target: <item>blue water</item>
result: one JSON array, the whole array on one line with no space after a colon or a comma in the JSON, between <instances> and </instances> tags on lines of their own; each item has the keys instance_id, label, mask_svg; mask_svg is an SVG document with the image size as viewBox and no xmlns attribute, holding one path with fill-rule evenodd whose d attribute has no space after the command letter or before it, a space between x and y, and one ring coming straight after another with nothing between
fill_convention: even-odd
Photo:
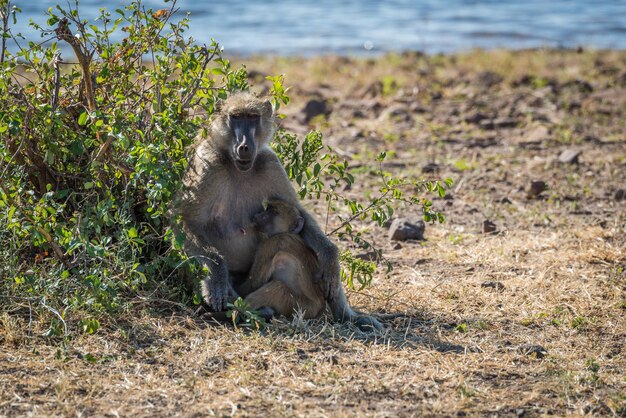
<instances>
[{"instance_id":1,"label":"blue water","mask_svg":"<svg viewBox=\"0 0 626 418\"><path fill-rule=\"evenodd\" d=\"M261 0L233 0L225 1L179 0L180 16L190 12L191 24L188 34L201 43L207 43L214 37L231 54L273 53L286 55L343 54L374 54L386 51L418 50L429 53L453 52L476 48L585 47L626 49L626 0L607 1L581 0L425 0L421 1L401 0L384 1L368 0L299 0L295 1ZM45 25L45 10L58 2L46 0L13 0L22 10L16 31L21 32L31 40L41 40L38 34L27 27L28 18ZM81 17L91 19L98 15L98 8L103 7L113 10L129 2L113 0L80 0ZM147 8L160 9L170 5L157 0L143 0Z\"/></svg>"}]
</instances>

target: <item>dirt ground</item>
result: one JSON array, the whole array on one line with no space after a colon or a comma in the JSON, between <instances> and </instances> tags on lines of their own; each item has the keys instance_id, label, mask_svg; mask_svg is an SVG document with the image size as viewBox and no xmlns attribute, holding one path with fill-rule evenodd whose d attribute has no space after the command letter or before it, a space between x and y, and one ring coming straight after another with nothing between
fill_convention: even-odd
<instances>
[{"instance_id":1,"label":"dirt ground","mask_svg":"<svg viewBox=\"0 0 626 418\"><path fill-rule=\"evenodd\" d=\"M386 320L383 332L366 334L351 326L326 321L277 320L261 333L212 324L188 311L141 306L118 322L105 324L95 336L79 336L65 347L25 333L26 321L6 316L0 322L0 416L508 416L519 417L557 415L626 416L626 51L480 51L449 56L389 55L377 59L256 57L244 60L258 90L264 88L264 75L285 73L293 101L286 108L282 126L299 134L318 127L329 144L350 161L359 176L350 194L360 196L377 189L374 158L381 150L393 151L383 167L398 176L455 179L447 198L436 198L434 206L446 213L446 223L426 226L425 241L389 241L387 230L363 223L368 237L382 247L394 266L392 273L378 272L368 290L348 294L353 305L366 312L405 315ZM396 215L417 221L421 216L417 209L399 207Z\"/></svg>"}]
</instances>

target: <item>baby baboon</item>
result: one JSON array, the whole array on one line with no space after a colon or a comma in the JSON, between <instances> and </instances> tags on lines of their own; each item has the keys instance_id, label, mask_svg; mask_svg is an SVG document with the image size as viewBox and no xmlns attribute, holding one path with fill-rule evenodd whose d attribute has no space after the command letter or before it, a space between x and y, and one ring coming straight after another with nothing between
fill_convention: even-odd
<instances>
[{"instance_id":1,"label":"baby baboon","mask_svg":"<svg viewBox=\"0 0 626 418\"><path fill-rule=\"evenodd\" d=\"M253 224L264 238L259 245L247 280L237 289L253 309L269 308L274 312L290 317L297 309L302 311L306 319L318 317L323 311L325 303L321 289L315 282L315 276L319 270L318 258L299 235L304 225L304 220L298 208L282 200L270 200L265 210L253 216ZM265 311L268 315L273 313Z\"/></svg>"},{"instance_id":2,"label":"baby baboon","mask_svg":"<svg viewBox=\"0 0 626 418\"><path fill-rule=\"evenodd\" d=\"M362 328L381 328L380 322L373 317L357 313L350 308L340 281L340 269L337 248L325 235L311 215L300 207L297 196L277 156L269 146L274 130L274 120L272 106L269 101L257 98L248 93L237 93L224 101L219 112L214 115L205 137L198 142L183 181L184 187L180 200L183 230L186 236L186 248L189 255L194 256L208 268L210 273L201 283L203 296L207 304L215 311L221 311L238 296L234 288L248 278L261 238L259 231L246 228L253 216L263 210L263 201L272 198L277 198L296 206L304 219L304 225L300 235L308 247L316 254L320 266L319 285L335 319L339 321L352 321Z\"/></svg>"}]
</instances>

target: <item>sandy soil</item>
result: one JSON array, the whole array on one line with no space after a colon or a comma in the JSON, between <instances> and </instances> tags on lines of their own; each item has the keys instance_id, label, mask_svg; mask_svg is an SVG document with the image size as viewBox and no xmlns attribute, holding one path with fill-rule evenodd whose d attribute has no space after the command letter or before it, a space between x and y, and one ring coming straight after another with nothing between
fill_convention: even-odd
<instances>
[{"instance_id":1,"label":"sandy soil","mask_svg":"<svg viewBox=\"0 0 626 418\"><path fill-rule=\"evenodd\" d=\"M349 160L359 174L351 195L360 196L376 188L376 179L370 174L374 156L381 150L393 151L384 168L400 176L455 179L448 197L435 200L435 207L446 212L446 224L426 226L426 241L390 242L384 229L365 224L367 236L383 248L395 267L392 273L378 272L370 289L349 295L352 303L366 312L406 314L386 321L383 333L365 334L352 327L326 321L277 321L259 334L212 323L166 304L137 302L137 308L116 322L106 323L95 336L81 336L62 346L27 332L27 319L4 316L0 322L0 416L407 416L422 415L465 416L626 415L626 52L560 51L519 51L475 52L450 56L390 55L378 59L257 57L245 60L254 84L263 89L264 75L285 73L293 100L281 125L298 133L321 128L328 143ZM417 209L399 207L397 216L419 220Z\"/></svg>"}]
</instances>

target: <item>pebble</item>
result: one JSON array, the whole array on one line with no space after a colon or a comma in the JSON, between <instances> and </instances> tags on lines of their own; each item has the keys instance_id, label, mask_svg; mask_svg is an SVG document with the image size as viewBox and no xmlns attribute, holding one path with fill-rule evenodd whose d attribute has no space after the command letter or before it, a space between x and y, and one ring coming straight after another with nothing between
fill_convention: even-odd
<instances>
[{"instance_id":1,"label":"pebble","mask_svg":"<svg viewBox=\"0 0 626 418\"><path fill-rule=\"evenodd\" d=\"M395 241L418 240L424 240L425 225L424 221L420 220L414 223L404 218L394 219L389 230L389 238Z\"/></svg>"},{"instance_id":2,"label":"pebble","mask_svg":"<svg viewBox=\"0 0 626 418\"><path fill-rule=\"evenodd\" d=\"M493 233L497 231L497 229L496 224L489 220L485 220L483 223L482 230L483 233Z\"/></svg>"},{"instance_id":3,"label":"pebble","mask_svg":"<svg viewBox=\"0 0 626 418\"><path fill-rule=\"evenodd\" d=\"M481 283L481 287L486 288L491 288L498 291L502 291L506 288L505 287L501 282L497 281L485 281Z\"/></svg>"},{"instance_id":4,"label":"pebble","mask_svg":"<svg viewBox=\"0 0 626 418\"><path fill-rule=\"evenodd\" d=\"M542 192L548 189L548 186L546 182L542 180L533 180L528 188L527 193L527 198L531 199L532 198L539 196Z\"/></svg>"},{"instance_id":5,"label":"pebble","mask_svg":"<svg viewBox=\"0 0 626 418\"><path fill-rule=\"evenodd\" d=\"M440 167L437 163L433 162L430 162L422 166L422 173L435 173L439 171Z\"/></svg>"},{"instance_id":6,"label":"pebble","mask_svg":"<svg viewBox=\"0 0 626 418\"><path fill-rule=\"evenodd\" d=\"M549 137L549 131L546 126L540 125L531 130L524 138L523 141L529 143L541 143L546 141Z\"/></svg>"},{"instance_id":7,"label":"pebble","mask_svg":"<svg viewBox=\"0 0 626 418\"><path fill-rule=\"evenodd\" d=\"M304 117L305 122L307 123L317 116L322 115L327 115L331 113L325 100L312 99L308 101L303 109Z\"/></svg>"},{"instance_id":8,"label":"pebble","mask_svg":"<svg viewBox=\"0 0 626 418\"><path fill-rule=\"evenodd\" d=\"M543 346L539 345L523 345L519 347L519 349L522 353L528 356L533 356L539 359L544 358L547 353L547 351Z\"/></svg>"},{"instance_id":9,"label":"pebble","mask_svg":"<svg viewBox=\"0 0 626 418\"><path fill-rule=\"evenodd\" d=\"M579 158L582 153L582 151L574 149L566 149L559 155L558 160L559 162L567 164L578 164L579 162Z\"/></svg>"}]
</instances>

